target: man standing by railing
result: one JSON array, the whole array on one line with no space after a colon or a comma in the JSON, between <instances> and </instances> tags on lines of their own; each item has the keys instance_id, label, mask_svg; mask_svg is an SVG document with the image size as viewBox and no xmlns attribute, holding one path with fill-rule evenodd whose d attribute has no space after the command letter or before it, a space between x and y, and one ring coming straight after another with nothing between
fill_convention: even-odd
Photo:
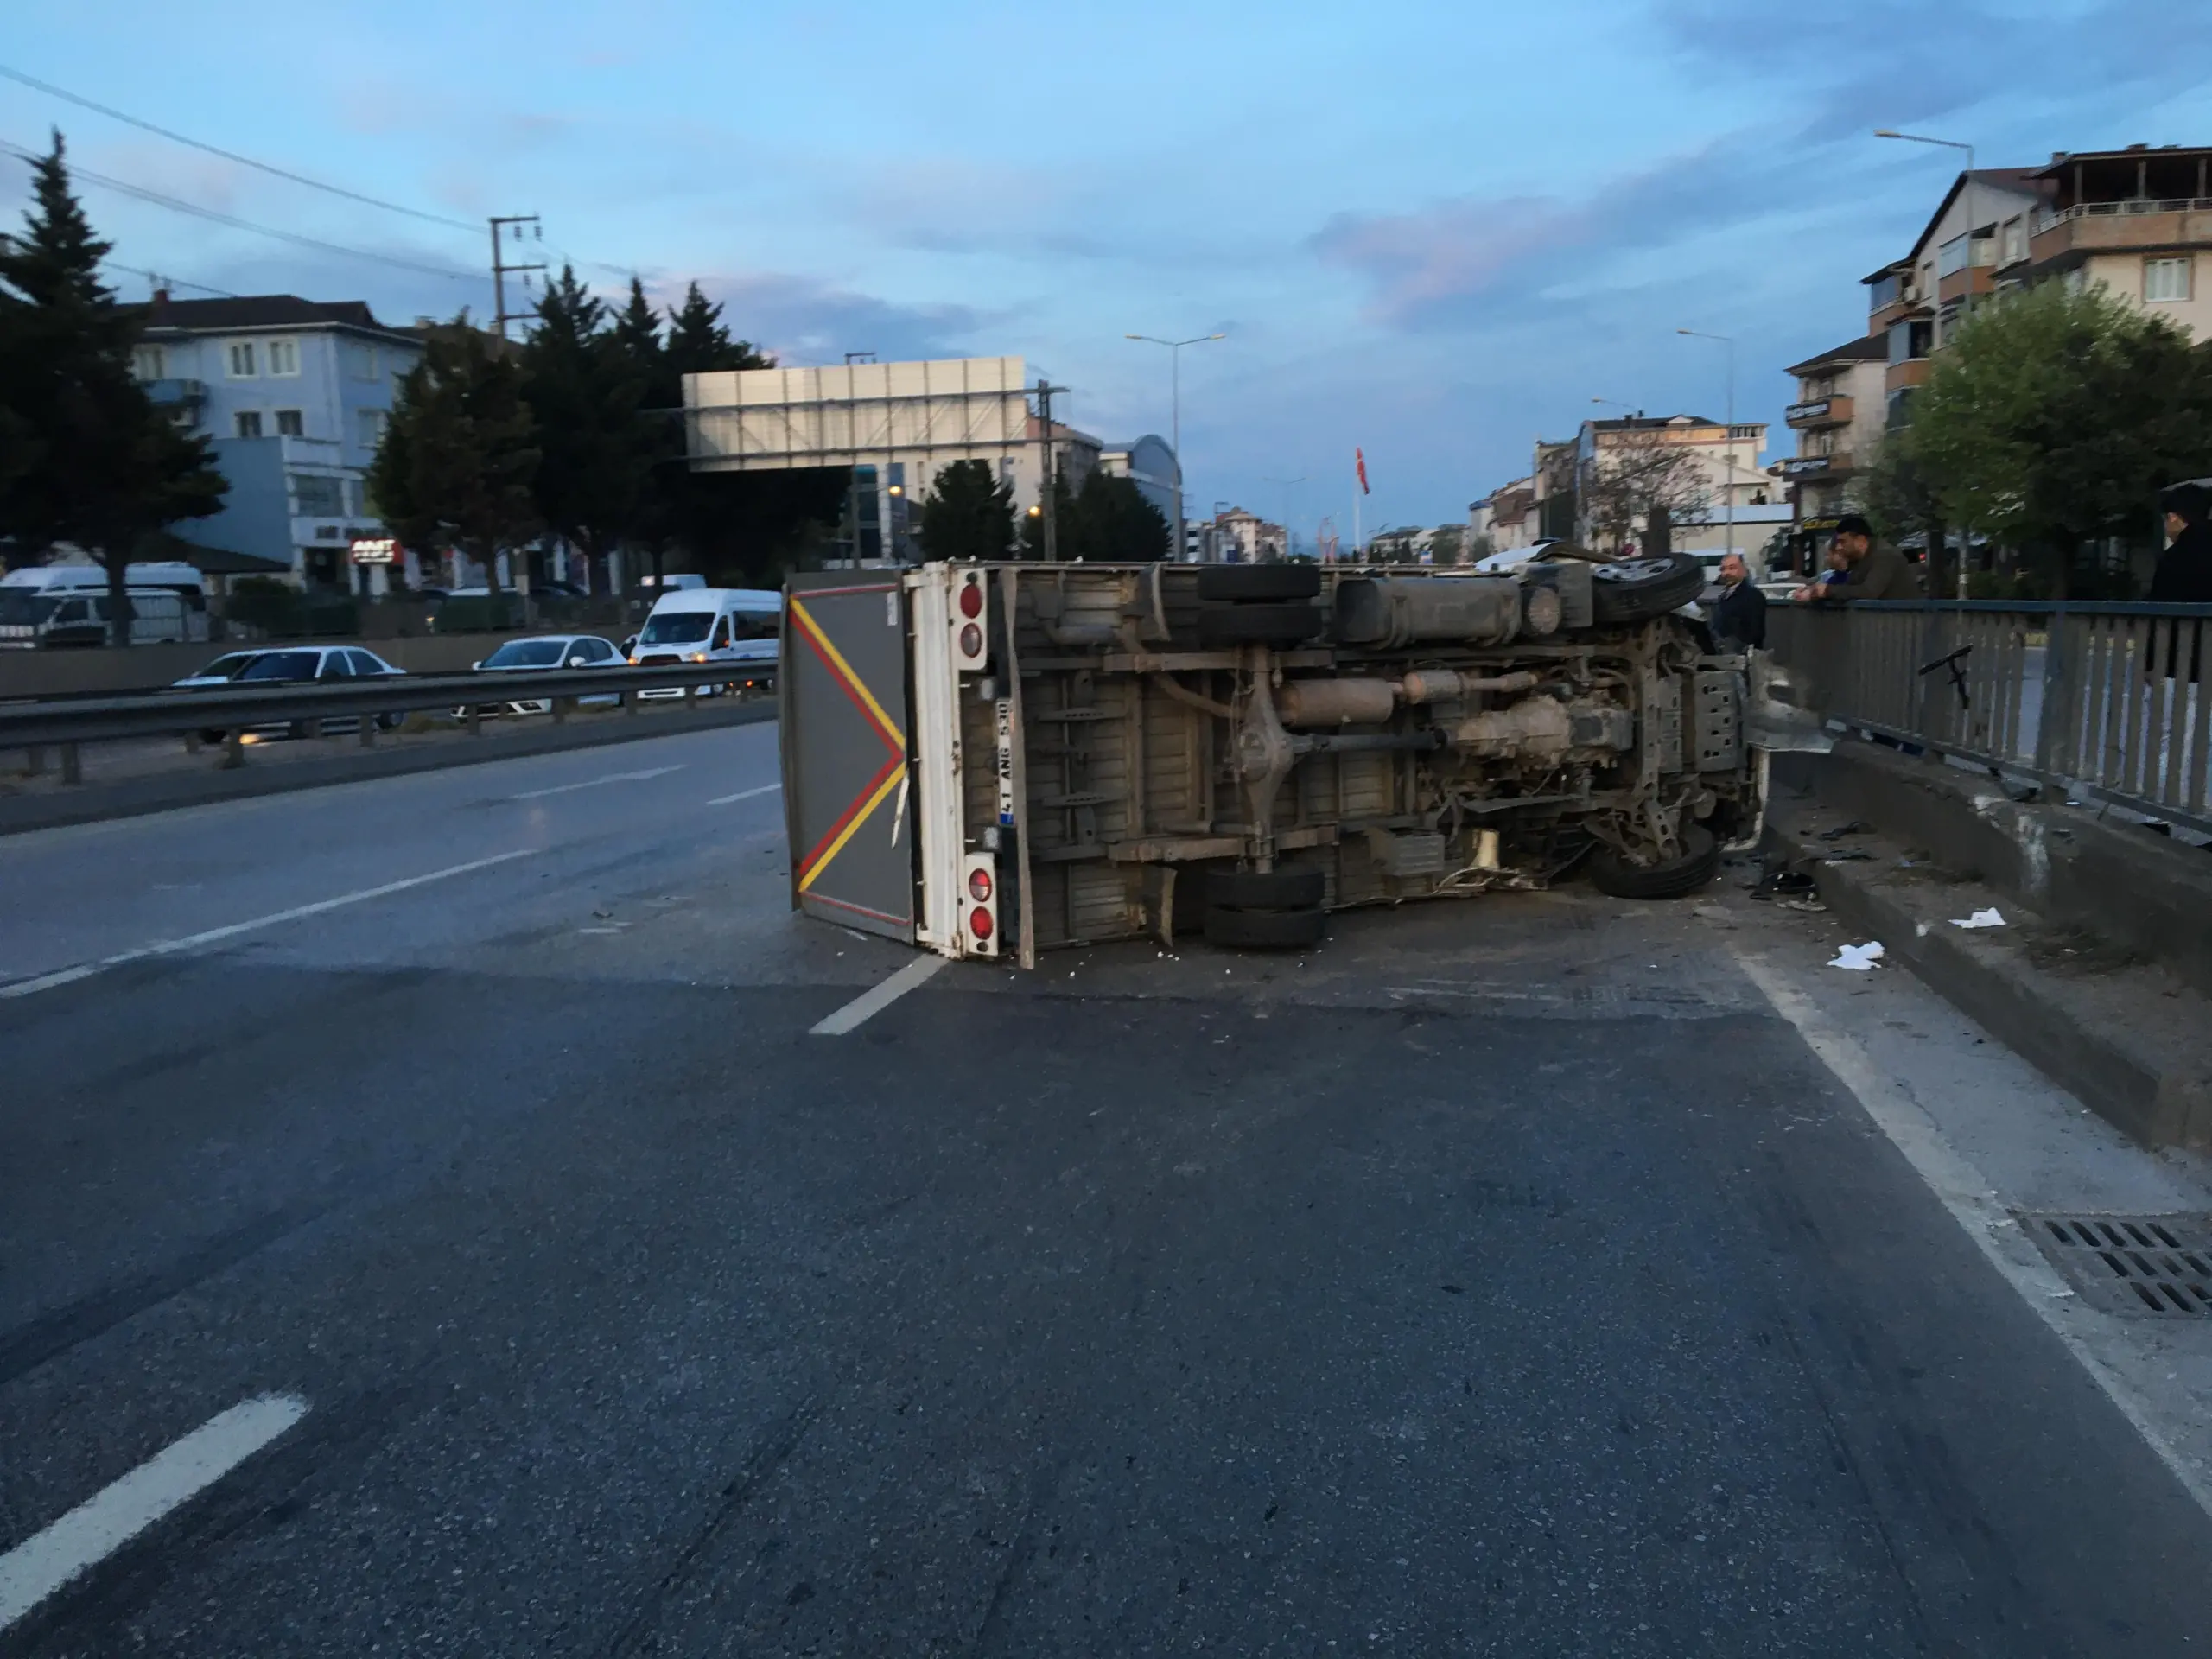
<instances>
[{"instance_id":1,"label":"man standing by railing","mask_svg":"<svg viewBox=\"0 0 2212 1659\"><path fill-rule=\"evenodd\" d=\"M1841 582L1799 591L1796 596L1835 604L1855 600L1904 600L1922 597L1919 575L1897 550L1886 543L1876 543L1872 524L1862 515L1848 514L1840 519L1834 535L1833 552L1840 555L1847 567Z\"/></svg>"},{"instance_id":2,"label":"man standing by railing","mask_svg":"<svg viewBox=\"0 0 2212 1659\"><path fill-rule=\"evenodd\" d=\"M1743 649L1764 646L1766 601L1764 594L1750 580L1746 563L1740 555L1732 553L1724 557L1719 565L1720 592L1713 607L1712 626L1717 643L1723 648Z\"/></svg>"},{"instance_id":3,"label":"man standing by railing","mask_svg":"<svg viewBox=\"0 0 2212 1659\"><path fill-rule=\"evenodd\" d=\"M2160 499L2171 543L2158 560L2147 597L2152 603L2212 603L2212 524L2208 524L2208 517L2212 517L2212 493L2203 485L2193 482L2178 485L2168 489Z\"/></svg>"}]
</instances>

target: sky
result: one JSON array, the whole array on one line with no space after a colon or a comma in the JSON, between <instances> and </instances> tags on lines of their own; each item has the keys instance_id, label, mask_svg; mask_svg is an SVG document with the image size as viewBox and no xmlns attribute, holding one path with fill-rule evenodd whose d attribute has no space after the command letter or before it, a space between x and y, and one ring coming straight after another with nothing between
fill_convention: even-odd
<instances>
[{"instance_id":1,"label":"sky","mask_svg":"<svg viewBox=\"0 0 2212 1659\"><path fill-rule=\"evenodd\" d=\"M1980 166L2035 165L2056 151L2212 142L2212 0L1869 0L1815 7L1776 0L1428 0L905 4L740 0L276 5L93 3L13 11L0 67L194 139L430 216L410 216L285 181L0 77L0 143L41 149L57 125L86 171L334 246L333 251L194 216L86 179L81 194L121 266L229 292L366 300L388 321L491 308L486 214L540 213L547 253L604 291L639 276L665 303L696 280L737 331L791 362L1014 353L1068 388L1068 419L1111 442L1171 428L1169 353L1124 335L1227 336L1182 353L1182 423L1189 516L1233 502L1313 534L1325 515L1350 530L1354 447L1368 457L1363 529L1459 521L1470 502L1528 470L1533 441L1630 408L1720 416L1728 397L1727 348L1676 329L1733 336L1737 418L1773 422L1769 458L1793 448L1780 413L1795 391L1783 367L1865 332L1864 274L1906 251L1958 168L1955 152L1871 137L1888 126L1974 143ZM0 223L14 226L28 194L23 163L0 149ZM118 269L118 291L143 298L148 278Z\"/></svg>"}]
</instances>

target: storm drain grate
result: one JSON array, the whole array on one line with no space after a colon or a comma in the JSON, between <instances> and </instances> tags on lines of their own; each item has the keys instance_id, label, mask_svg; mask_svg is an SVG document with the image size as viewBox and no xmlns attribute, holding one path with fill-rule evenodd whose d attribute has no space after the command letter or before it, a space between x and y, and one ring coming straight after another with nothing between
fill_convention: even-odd
<instances>
[{"instance_id":1,"label":"storm drain grate","mask_svg":"<svg viewBox=\"0 0 2212 1659\"><path fill-rule=\"evenodd\" d=\"M2059 1215L2022 1213L2016 1217L2048 1260L2079 1290L2113 1312L2138 1316L2212 1319L2212 1230L2203 1217Z\"/></svg>"}]
</instances>

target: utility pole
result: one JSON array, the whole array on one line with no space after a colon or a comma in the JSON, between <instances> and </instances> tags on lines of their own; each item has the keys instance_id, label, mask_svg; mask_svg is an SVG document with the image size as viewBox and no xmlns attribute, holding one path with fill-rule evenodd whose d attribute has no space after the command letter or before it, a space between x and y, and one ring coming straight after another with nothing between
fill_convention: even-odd
<instances>
[{"instance_id":1,"label":"utility pole","mask_svg":"<svg viewBox=\"0 0 2212 1659\"><path fill-rule=\"evenodd\" d=\"M1726 347L1726 436L1724 445L1724 489L1726 520L1726 555L1735 556L1733 480L1735 361L1733 337L1678 327L1677 334L1719 341Z\"/></svg>"},{"instance_id":2,"label":"utility pole","mask_svg":"<svg viewBox=\"0 0 2212 1659\"><path fill-rule=\"evenodd\" d=\"M1171 351L1171 441L1176 464L1174 544L1171 557L1179 562L1185 556L1185 525L1183 486L1184 466L1179 437L1179 351L1185 346L1223 340L1226 334L1216 333L1185 340L1172 340L1136 334L1125 334L1125 339L1164 346Z\"/></svg>"},{"instance_id":3,"label":"utility pole","mask_svg":"<svg viewBox=\"0 0 2212 1659\"><path fill-rule=\"evenodd\" d=\"M1053 386L1041 375L1035 390L1039 398L1043 450L1040 492L1043 561L1055 563L1058 559L1057 539L1057 448L1054 441L1051 404L1052 395L1071 390L1064 386Z\"/></svg>"},{"instance_id":4,"label":"utility pole","mask_svg":"<svg viewBox=\"0 0 2212 1659\"><path fill-rule=\"evenodd\" d=\"M538 214L511 216L492 216L488 220L491 235L495 298L494 332L503 340L508 338L506 326L511 314L518 320L524 313L508 313L505 295L504 277L510 273L543 272L547 267L542 260L533 263L509 263L506 257L506 242L523 240L521 226L531 226L535 240L542 242L542 226ZM511 236L502 234L505 226L516 226Z\"/></svg>"}]
</instances>

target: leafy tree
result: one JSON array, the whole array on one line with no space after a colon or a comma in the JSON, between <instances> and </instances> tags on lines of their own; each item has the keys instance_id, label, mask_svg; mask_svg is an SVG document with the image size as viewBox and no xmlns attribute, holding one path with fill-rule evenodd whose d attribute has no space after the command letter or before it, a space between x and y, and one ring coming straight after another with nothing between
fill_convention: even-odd
<instances>
[{"instance_id":1,"label":"leafy tree","mask_svg":"<svg viewBox=\"0 0 2212 1659\"><path fill-rule=\"evenodd\" d=\"M482 565L489 588L499 591L497 556L539 534L543 525L533 490L543 462L536 421L524 396L521 368L512 354L469 323L465 311L453 323L429 331L423 357L403 379L370 471L369 486L380 515L402 542L421 550L454 548Z\"/></svg>"},{"instance_id":2,"label":"leafy tree","mask_svg":"<svg viewBox=\"0 0 2212 1659\"><path fill-rule=\"evenodd\" d=\"M734 337L723 321L721 304L709 301L694 283L688 285L681 306L670 309L658 378L647 399L654 463L649 501L649 540L658 549L679 549L691 569L729 574L764 586L779 579L783 553L797 550L804 524L836 517L843 484L822 476L787 473L694 474L686 466L683 379L688 374L771 368L775 361L748 341Z\"/></svg>"},{"instance_id":3,"label":"leafy tree","mask_svg":"<svg viewBox=\"0 0 2212 1659\"><path fill-rule=\"evenodd\" d=\"M1891 430L1881 440L1851 504L1868 518L1879 534L1894 538L1920 532L1927 547L1927 591L1933 597L1949 594L1956 575L1948 556L1948 540L1944 512L1915 449L1910 426Z\"/></svg>"},{"instance_id":4,"label":"leafy tree","mask_svg":"<svg viewBox=\"0 0 2212 1659\"><path fill-rule=\"evenodd\" d=\"M1906 456L1916 466L1944 518L2021 550L2045 569L2050 589L2063 596L2076 551L2089 538L2139 531L2148 523L2162 486L2202 471L2212 448L2212 349L2193 345L2170 322L2097 287L2049 283L1979 311L1960 331L1916 399Z\"/></svg>"},{"instance_id":5,"label":"leafy tree","mask_svg":"<svg viewBox=\"0 0 2212 1659\"><path fill-rule=\"evenodd\" d=\"M34 199L21 236L0 236L0 536L34 553L65 540L99 553L106 569L113 644L130 643L127 565L142 542L173 523L218 512L227 488L206 438L182 431L157 410L131 374L130 353L142 325L137 313L119 307L97 270L112 245L97 237L70 189L62 137L55 131L51 153L34 162Z\"/></svg>"},{"instance_id":6,"label":"leafy tree","mask_svg":"<svg viewBox=\"0 0 2212 1659\"><path fill-rule=\"evenodd\" d=\"M1462 562L1463 546L1467 538L1464 526L1447 524L1437 528L1433 533L1430 543L1432 563L1438 567L1452 567Z\"/></svg>"},{"instance_id":7,"label":"leafy tree","mask_svg":"<svg viewBox=\"0 0 2212 1659\"><path fill-rule=\"evenodd\" d=\"M522 392L537 422L540 453L535 486L538 512L549 528L583 550L595 588L612 586L606 575L608 560L639 522L652 458L640 412L650 385L631 355L632 348L609 329L607 308L565 266L537 303L537 322L521 353Z\"/></svg>"},{"instance_id":8,"label":"leafy tree","mask_svg":"<svg viewBox=\"0 0 2212 1659\"><path fill-rule=\"evenodd\" d=\"M996 560L1007 557L1014 539L1015 513L1011 484L997 480L988 461L970 460L954 462L940 469L920 505L920 534L927 556L934 560Z\"/></svg>"}]
</instances>

